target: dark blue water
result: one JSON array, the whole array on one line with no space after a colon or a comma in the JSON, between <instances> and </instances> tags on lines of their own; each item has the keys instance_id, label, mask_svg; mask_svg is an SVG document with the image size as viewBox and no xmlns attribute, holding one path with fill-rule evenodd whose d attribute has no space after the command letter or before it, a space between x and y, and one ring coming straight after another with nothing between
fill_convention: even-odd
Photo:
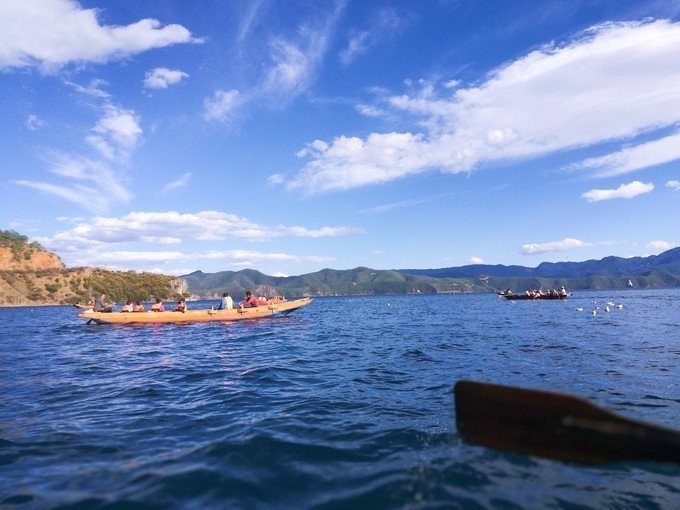
<instances>
[{"instance_id":1,"label":"dark blue water","mask_svg":"<svg viewBox=\"0 0 680 510\"><path fill-rule=\"evenodd\" d=\"M318 299L290 316L261 321L220 324L133 326L85 325L70 307L0 308L0 507L7 508L390 508L679 508L680 499L680 464L633 462L597 467L586 467L495 451L463 442L455 432L452 387L456 380L465 378L575 393L628 416L680 430L680 290L579 293L567 301L512 302L489 295L404 296ZM608 300L624 306L604 310Z\"/></svg>"}]
</instances>

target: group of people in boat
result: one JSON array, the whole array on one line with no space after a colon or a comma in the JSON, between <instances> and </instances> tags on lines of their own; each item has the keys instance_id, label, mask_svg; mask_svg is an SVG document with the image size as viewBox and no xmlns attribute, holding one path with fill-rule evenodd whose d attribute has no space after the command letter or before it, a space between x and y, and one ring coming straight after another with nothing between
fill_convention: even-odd
<instances>
[{"instance_id":1,"label":"group of people in boat","mask_svg":"<svg viewBox=\"0 0 680 510\"><path fill-rule=\"evenodd\" d=\"M253 296L251 291L246 291L244 299L237 305L241 308L257 307L267 303L278 302L284 301L284 298L277 296L270 298ZM93 308L94 312L101 312L108 313L113 312L114 303L106 302L105 293L101 293L99 297L94 301ZM141 301L136 301L128 300L120 311L133 313L147 311ZM234 303L232 297L225 291L216 310L229 310L234 308ZM159 297L150 307L150 312L165 312L166 310L162 301ZM174 311L180 312L184 312L188 309L185 298L180 298L177 302Z\"/></svg>"},{"instance_id":2,"label":"group of people in boat","mask_svg":"<svg viewBox=\"0 0 680 510\"><path fill-rule=\"evenodd\" d=\"M552 289L545 291L538 289L529 289L525 291L525 295L530 298L534 298L551 297L555 298L562 297L567 297L568 293L563 285L559 290ZM512 296L513 294L509 287L506 290L498 292L499 296Z\"/></svg>"},{"instance_id":3,"label":"group of people in boat","mask_svg":"<svg viewBox=\"0 0 680 510\"><path fill-rule=\"evenodd\" d=\"M561 297L567 297L567 291L563 285L559 290L552 289L545 291L538 289L526 290L525 294L529 297L535 298L548 297L552 297L556 298Z\"/></svg>"}]
</instances>

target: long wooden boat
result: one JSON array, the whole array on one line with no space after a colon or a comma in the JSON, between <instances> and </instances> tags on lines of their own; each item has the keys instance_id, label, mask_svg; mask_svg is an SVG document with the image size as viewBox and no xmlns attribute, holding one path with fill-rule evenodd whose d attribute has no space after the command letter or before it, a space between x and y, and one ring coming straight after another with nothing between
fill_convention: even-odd
<instances>
[{"instance_id":1,"label":"long wooden boat","mask_svg":"<svg viewBox=\"0 0 680 510\"><path fill-rule=\"evenodd\" d=\"M569 296L565 295L541 295L533 296L535 295L517 294L510 295L502 296L509 300L556 300L565 299Z\"/></svg>"},{"instance_id":2,"label":"long wooden boat","mask_svg":"<svg viewBox=\"0 0 680 510\"><path fill-rule=\"evenodd\" d=\"M239 308L228 310L215 310L211 309L189 310L182 312L171 311L159 312L95 312L90 310L79 313L78 317L100 324L144 324L208 322L231 321L265 318L288 313L312 303L313 298L300 298L302 299L289 300L265 304L257 307Z\"/></svg>"}]
</instances>

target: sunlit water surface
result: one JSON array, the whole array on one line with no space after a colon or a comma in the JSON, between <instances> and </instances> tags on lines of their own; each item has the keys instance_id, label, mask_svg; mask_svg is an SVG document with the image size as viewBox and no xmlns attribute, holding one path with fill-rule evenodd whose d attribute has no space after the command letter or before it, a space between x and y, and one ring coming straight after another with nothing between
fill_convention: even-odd
<instances>
[{"instance_id":1,"label":"sunlit water surface","mask_svg":"<svg viewBox=\"0 0 680 510\"><path fill-rule=\"evenodd\" d=\"M0 508L94 507L185 508L680 508L680 464L637 462L588 467L500 452L463 442L455 431L452 386L461 378L570 392L626 415L680 430L680 290L579 292L566 301L510 302L491 294L322 298L288 316L251 322L180 325L110 326L86 325L70 307L0 308ZM207 303L189 303L192 308L211 306ZM604 308L609 301L624 307Z\"/></svg>"}]
</instances>

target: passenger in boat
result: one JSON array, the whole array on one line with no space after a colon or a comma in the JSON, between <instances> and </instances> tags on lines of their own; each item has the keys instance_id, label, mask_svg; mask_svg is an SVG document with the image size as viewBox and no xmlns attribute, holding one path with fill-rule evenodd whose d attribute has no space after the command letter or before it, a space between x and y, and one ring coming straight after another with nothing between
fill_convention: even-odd
<instances>
[{"instance_id":1,"label":"passenger in boat","mask_svg":"<svg viewBox=\"0 0 680 510\"><path fill-rule=\"evenodd\" d=\"M562 286L559 292L559 295L565 297L567 296L567 292L564 286Z\"/></svg>"},{"instance_id":2,"label":"passenger in boat","mask_svg":"<svg viewBox=\"0 0 680 510\"><path fill-rule=\"evenodd\" d=\"M134 306L133 308L133 312L145 312L145 308L143 305L141 301L136 301Z\"/></svg>"},{"instance_id":3,"label":"passenger in boat","mask_svg":"<svg viewBox=\"0 0 680 510\"><path fill-rule=\"evenodd\" d=\"M218 306L217 310L233 309L233 299L231 298L227 292L224 292L219 306Z\"/></svg>"},{"instance_id":4,"label":"passenger in boat","mask_svg":"<svg viewBox=\"0 0 680 510\"><path fill-rule=\"evenodd\" d=\"M164 312L165 310L161 299L157 298L155 303L151 305L151 311L154 312Z\"/></svg>"},{"instance_id":5,"label":"passenger in boat","mask_svg":"<svg viewBox=\"0 0 680 510\"><path fill-rule=\"evenodd\" d=\"M109 313L113 311L113 304L105 302L105 293L101 293L99 297L95 300L93 308L95 312L100 312Z\"/></svg>"},{"instance_id":6,"label":"passenger in boat","mask_svg":"<svg viewBox=\"0 0 680 510\"><path fill-rule=\"evenodd\" d=\"M134 308L133 309L133 304L131 300L128 300L121 310L121 312L133 312Z\"/></svg>"},{"instance_id":7,"label":"passenger in boat","mask_svg":"<svg viewBox=\"0 0 680 510\"><path fill-rule=\"evenodd\" d=\"M184 298L180 298L177 303L177 305L175 309L175 311L182 312L182 313L186 311L187 310L186 303Z\"/></svg>"},{"instance_id":8,"label":"passenger in boat","mask_svg":"<svg viewBox=\"0 0 680 510\"><path fill-rule=\"evenodd\" d=\"M252 296L252 294L250 291L246 291L245 296L245 298L240 304L241 307L255 307L260 306L260 302L259 301L256 297Z\"/></svg>"}]
</instances>

